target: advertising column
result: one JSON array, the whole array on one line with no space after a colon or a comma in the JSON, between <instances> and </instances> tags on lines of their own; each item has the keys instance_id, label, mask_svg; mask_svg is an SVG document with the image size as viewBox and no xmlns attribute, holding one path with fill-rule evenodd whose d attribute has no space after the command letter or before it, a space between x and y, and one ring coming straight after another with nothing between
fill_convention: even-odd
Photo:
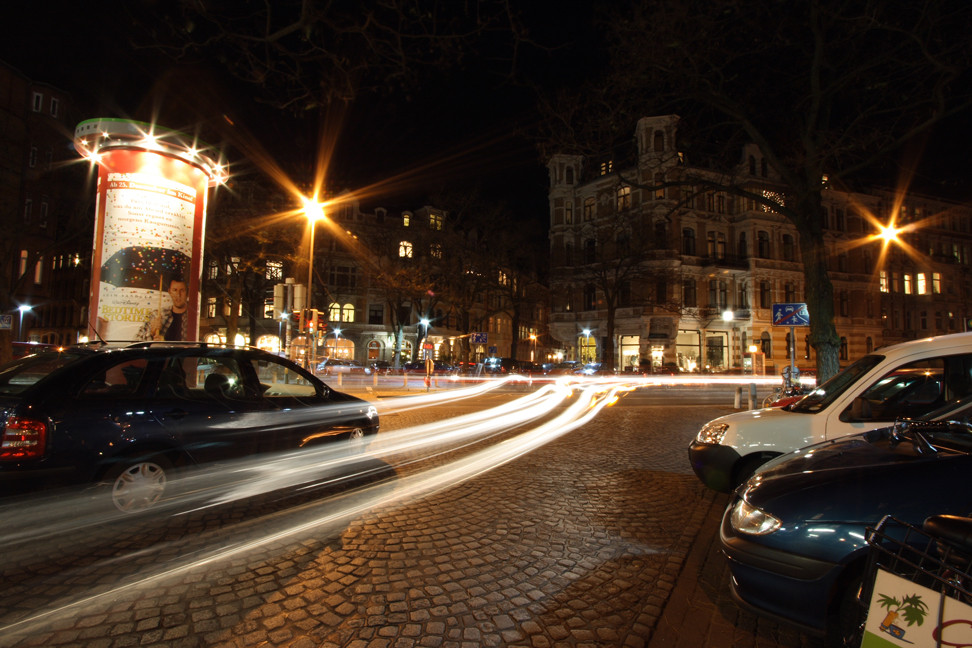
<instances>
[{"instance_id":1,"label":"advertising column","mask_svg":"<svg viewBox=\"0 0 972 648\"><path fill-rule=\"evenodd\" d=\"M208 188L224 180L222 169L209 154L198 151L196 143L183 134L140 122L114 119L94 119L82 122L76 127L74 144L80 154L98 166L97 197L89 304L89 339L103 341L198 340L200 292Z\"/></svg>"}]
</instances>

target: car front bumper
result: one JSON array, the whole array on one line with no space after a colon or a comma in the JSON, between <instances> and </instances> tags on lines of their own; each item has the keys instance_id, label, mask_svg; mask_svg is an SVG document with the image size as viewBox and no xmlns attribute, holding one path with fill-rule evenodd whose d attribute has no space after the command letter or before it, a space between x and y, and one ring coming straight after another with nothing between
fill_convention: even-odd
<instances>
[{"instance_id":1,"label":"car front bumper","mask_svg":"<svg viewBox=\"0 0 972 648\"><path fill-rule=\"evenodd\" d=\"M760 615L782 620L816 634L822 634L826 629L831 598L843 566L837 563L795 554L761 544L757 540L735 532L729 521L732 505L724 515L720 531L720 537L723 553L727 558L731 577L731 591L737 601Z\"/></svg>"},{"instance_id":2,"label":"car front bumper","mask_svg":"<svg viewBox=\"0 0 972 648\"><path fill-rule=\"evenodd\" d=\"M733 468L741 457L736 450L728 446L704 443L694 441L689 445L688 456L692 469L705 486L719 492L730 492L732 488L732 478Z\"/></svg>"}]
</instances>

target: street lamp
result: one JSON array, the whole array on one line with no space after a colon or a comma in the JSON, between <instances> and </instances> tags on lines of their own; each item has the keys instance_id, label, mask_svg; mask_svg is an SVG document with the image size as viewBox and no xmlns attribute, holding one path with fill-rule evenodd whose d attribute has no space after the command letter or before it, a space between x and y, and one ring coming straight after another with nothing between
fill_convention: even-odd
<instances>
[{"instance_id":1,"label":"street lamp","mask_svg":"<svg viewBox=\"0 0 972 648\"><path fill-rule=\"evenodd\" d=\"M19 315L19 321L18 336L22 342L27 342L23 335L23 322L24 314L32 310L32 307L29 305L21 305L18 307Z\"/></svg>"},{"instance_id":2,"label":"street lamp","mask_svg":"<svg viewBox=\"0 0 972 648\"><path fill-rule=\"evenodd\" d=\"M324 205L311 198L302 197L303 210L308 219L309 230L309 260L306 303L305 308L309 310L312 308L313 292L313 274L315 230L316 221L325 219ZM316 366L316 340L312 340L308 334L307 355L308 368Z\"/></svg>"},{"instance_id":3,"label":"street lamp","mask_svg":"<svg viewBox=\"0 0 972 648\"><path fill-rule=\"evenodd\" d=\"M426 341L428 337L428 332L430 324L430 320L426 318L421 318L419 323L422 327L421 345L423 352L422 357L427 359L428 353L424 349Z\"/></svg>"},{"instance_id":4,"label":"street lamp","mask_svg":"<svg viewBox=\"0 0 972 648\"><path fill-rule=\"evenodd\" d=\"M585 346L585 351L588 351L590 348L590 340L592 331L588 328L584 328L582 333L587 339ZM580 361L594 361L596 358L593 357L588 360L583 356Z\"/></svg>"},{"instance_id":5,"label":"street lamp","mask_svg":"<svg viewBox=\"0 0 972 648\"><path fill-rule=\"evenodd\" d=\"M535 358L537 337L536 334L531 334L528 338L532 341L531 358L531 362L536 362L536 356Z\"/></svg>"}]
</instances>

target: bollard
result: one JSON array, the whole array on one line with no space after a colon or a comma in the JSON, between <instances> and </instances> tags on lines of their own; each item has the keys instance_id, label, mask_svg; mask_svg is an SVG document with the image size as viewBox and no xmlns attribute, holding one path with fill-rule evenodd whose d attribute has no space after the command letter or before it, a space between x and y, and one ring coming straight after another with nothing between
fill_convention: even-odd
<instances>
[{"instance_id":1,"label":"bollard","mask_svg":"<svg viewBox=\"0 0 972 648\"><path fill-rule=\"evenodd\" d=\"M740 409L741 407L742 391L742 387L736 387L735 391L734 406L735 409Z\"/></svg>"},{"instance_id":2,"label":"bollard","mask_svg":"<svg viewBox=\"0 0 972 648\"><path fill-rule=\"evenodd\" d=\"M752 409L756 407L757 399L757 388L755 383L749 383L748 408Z\"/></svg>"},{"instance_id":3,"label":"bollard","mask_svg":"<svg viewBox=\"0 0 972 648\"><path fill-rule=\"evenodd\" d=\"M378 375L377 371L373 373L373 386L376 387L378 386Z\"/></svg>"},{"instance_id":4,"label":"bollard","mask_svg":"<svg viewBox=\"0 0 972 648\"><path fill-rule=\"evenodd\" d=\"M338 373L337 376L337 383L339 388L342 387L343 383L343 373Z\"/></svg>"}]
</instances>

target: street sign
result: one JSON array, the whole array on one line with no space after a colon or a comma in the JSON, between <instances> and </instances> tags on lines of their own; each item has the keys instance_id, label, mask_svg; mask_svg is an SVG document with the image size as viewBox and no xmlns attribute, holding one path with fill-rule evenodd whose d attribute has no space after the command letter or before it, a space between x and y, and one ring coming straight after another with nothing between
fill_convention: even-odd
<instances>
[{"instance_id":1,"label":"street sign","mask_svg":"<svg viewBox=\"0 0 972 648\"><path fill-rule=\"evenodd\" d=\"M12 324L13 316L9 314L0 315L0 330L12 330Z\"/></svg>"},{"instance_id":2,"label":"street sign","mask_svg":"<svg viewBox=\"0 0 972 648\"><path fill-rule=\"evenodd\" d=\"M809 326L810 324L808 311L805 303L784 303L780 304L773 304L772 308L773 318L773 325L782 326Z\"/></svg>"},{"instance_id":3,"label":"street sign","mask_svg":"<svg viewBox=\"0 0 972 648\"><path fill-rule=\"evenodd\" d=\"M475 332L471 334L471 342L474 344L486 344L488 340L488 334L485 332Z\"/></svg>"}]
</instances>

